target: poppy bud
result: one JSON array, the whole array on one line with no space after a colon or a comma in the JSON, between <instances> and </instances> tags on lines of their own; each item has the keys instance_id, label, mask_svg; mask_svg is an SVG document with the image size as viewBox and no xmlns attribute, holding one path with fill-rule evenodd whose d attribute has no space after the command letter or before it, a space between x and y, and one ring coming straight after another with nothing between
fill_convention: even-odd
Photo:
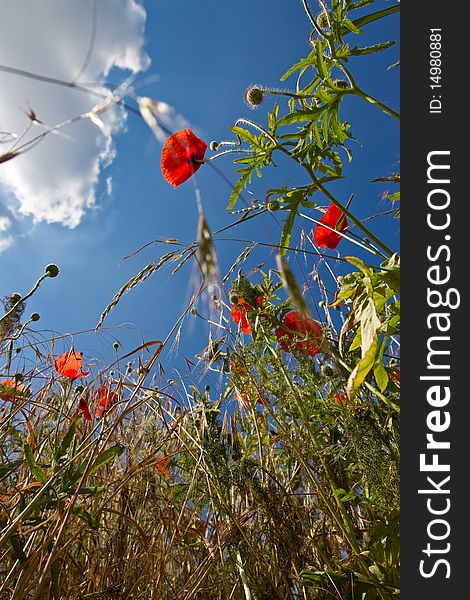
<instances>
[{"instance_id":1,"label":"poppy bud","mask_svg":"<svg viewBox=\"0 0 470 600\"><path fill-rule=\"evenodd\" d=\"M14 378L16 381L17 382L22 382L24 377L22 373L15 373Z\"/></svg>"},{"instance_id":2,"label":"poppy bud","mask_svg":"<svg viewBox=\"0 0 470 600\"><path fill-rule=\"evenodd\" d=\"M267 203L267 207L270 212L276 211L279 210L280 206L280 205L279 201L275 200Z\"/></svg>"},{"instance_id":3,"label":"poppy bud","mask_svg":"<svg viewBox=\"0 0 470 600\"><path fill-rule=\"evenodd\" d=\"M113 344L113 348L116 350L118 350L119 346L119 344L120 343L116 342Z\"/></svg>"},{"instance_id":4,"label":"poppy bud","mask_svg":"<svg viewBox=\"0 0 470 600\"><path fill-rule=\"evenodd\" d=\"M205 391L208 392L210 391L210 386L208 385L205 386Z\"/></svg>"},{"instance_id":5,"label":"poppy bud","mask_svg":"<svg viewBox=\"0 0 470 600\"><path fill-rule=\"evenodd\" d=\"M239 299L238 300L238 296L234 295L233 294L230 298L230 302L233 304L237 304Z\"/></svg>"},{"instance_id":6,"label":"poppy bud","mask_svg":"<svg viewBox=\"0 0 470 600\"><path fill-rule=\"evenodd\" d=\"M321 366L320 371L323 376L327 377L331 377L335 375L335 370L329 365L325 364Z\"/></svg>"},{"instance_id":7,"label":"poppy bud","mask_svg":"<svg viewBox=\"0 0 470 600\"><path fill-rule=\"evenodd\" d=\"M84 386L80 385L78 385L75 389L75 393L77 394L81 394L84 390Z\"/></svg>"},{"instance_id":8,"label":"poppy bud","mask_svg":"<svg viewBox=\"0 0 470 600\"><path fill-rule=\"evenodd\" d=\"M30 320L34 322L38 321L40 318L40 317L39 313L35 313L37 312L33 313L32 313L30 317Z\"/></svg>"},{"instance_id":9,"label":"poppy bud","mask_svg":"<svg viewBox=\"0 0 470 600\"><path fill-rule=\"evenodd\" d=\"M246 91L245 95L245 99L249 106L253 108L257 107L262 103L264 99L264 95L263 90L256 86L252 86Z\"/></svg>"},{"instance_id":10,"label":"poppy bud","mask_svg":"<svg viewBox=\"0 0 470 600\"><path fill-rule=\"evenodd\" d=\"M46 275L52 278L56 277L59 273L59 269L57 265L53 264L50 264L46 266L45 271Z\"/></svg>"},{"instance_id":11,"label":"poppy bud","mask_svg":"<svg viewBox=\"0 0 470 600\"><path fill-rule=\"evenodd\" d=\"M349 85L347 81L345 80L334 80L333 83L336 87L343 89L345 89L349 88Z\"/></svg>"},{"instance_id":12,"label":"poppy bud","mask_svg":"<svg viewBox=\"0 0 470 600\"><path fill-rule=\"evenodd\" d=\"M320 29L329 29L330 26L329 21L329 16L327 12L323 11L317 16L316 20L318 25Z\"/></svg>"},{"instance_id":13,"label":"poppy bud","mask_svg":"<svg viewBox=\"0 0 470 600\"><path fill-rule=\"evenodd\" d=\"M219 147L219 143L216 141L211 141L209 146L211 151L217 151Z\"/></svg>"}]
</instances>

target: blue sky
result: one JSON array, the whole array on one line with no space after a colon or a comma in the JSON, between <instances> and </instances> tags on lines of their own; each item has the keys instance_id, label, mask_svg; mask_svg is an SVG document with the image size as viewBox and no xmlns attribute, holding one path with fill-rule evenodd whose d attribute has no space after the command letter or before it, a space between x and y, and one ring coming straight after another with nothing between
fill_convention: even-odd
<instances>
[{"instance_id":1,"label":"blue sky","mask_svg":"<svg viewBox=\"0 0 470 600\"><path fill-rule=\"evenodd\" d=\"M141 118L129 113L123 129L114 134L115 159L99 171L92 208L84 207L78 223L72 229L61 222L47 222L36 213L24 214L11 186L0 185L0 216L9 221L10 245L0 255L0 298L16 291L25 294L49 262L57 263L62 271L56 279L46 280L29 302L25 314L37 311L42 316L35 329L48 339L50 329L55 335L93 329L103 309L121 285L168 249L154 244L127 261L122 259L154 239L173 237L190 244L196 237L197 211L193 184L190 180L175 190L163 180L160 169L161 145ZM269 99L255 112L244 103L244 91L251 83L294 89L295 79L279 84L279 76L310 51L308 39L311 28L300 1L247 0L231 3L210 0L178 6L171 0L159 0L137 4L132 0L108 0L112 4L130 9L113 22L98 13L96 35L109 39L109 49L118 56L119 48L112 43L113 26L123 45L134 50L142 58L118 58L105 80L118 84L135 69L134 88L137 94L167 102L206 142L230 138L229 126L241 116L263 123L274 101ZM145 340L164 338L198 283L191 262L174 277L168 267L125 296L104 323L110 333L74 337L75 347L99 362L112 356L112 335L124 343L126 352ZM352 209L359 216L367 217L389 207L380 197L387 184L370 183L371 178L387 176L399 170L399 127L396 121L354 98L344 101L343 117L351 122L358 144L353 144L354 160L345 170L346 179L333 185L332 192L346 200L352 192L356 193ZM399 69L385 70L399 58L399 44L384 52L352 62L350 66L362 88L399 110ZM204 164L196 176L209 226L214 230L234 220L226 211L230 188L213 170ZM305 183L296 167L282 163L250 188L256 198L264 199L265 189L291 181ZM354 42L361 45L399 38L399 17L395 15L365 28L366 34ZM243 226L233 232L234 237L278 241L281 229L268 215L262 222ZM25 107L29 86L38 85L22 77L2 75L0 86L19 107ZM188 324L180 344L181 351L190 357L207 341L207 328ZM391 247L399 249L399 221L387 217L369 224ZM223 274L244 246L233 242L219 242L216 249ZM64 139L52 166L60 168L61 153L65 158L71 144L80 145L80 132L71 139ZM34 72L65 78L46 55ZM13 64L18 55L5 49L0 52L0 63L35 70L34 60L26 65ZM82 55L87 53L90 10L79 13L76 18L83 20ZM231 181L237 180L230 158L221 158L216 164ZM43 10L44 28L49 26L55 0L48 0ZM66 64L68 46L62 30L56 45ZM40 144L29 154L40 163L49 150ZM357 254L357 249L344 240L339 248L343 254ZM44 94L66 93L57 87L41 83ZM67 350L72 337L57 342L57 349ZM0 130L13 131L6 122L0 110ZM100 135L87 120L72 127L85 127ZM93 145L90 139L82 160L87 161ZM34 195L35 182L29 178L27 192ZM257 253L252 264L267 258L265 254ZM13 161L0 165L3 170L13 169ZM330 266L339 273L339 265L333 261ZM108 46L104 43L96 49L104 52ZM127 13L130 34L125 33ZM65 90L71 99L77 91ZM125 71L117 67L128 60ZM377 9L391 2L377 2ZM145 53L151 60L145 69ZM109 194L107 187L111 177L113 184Z\"/></svg>"}]
</instances>

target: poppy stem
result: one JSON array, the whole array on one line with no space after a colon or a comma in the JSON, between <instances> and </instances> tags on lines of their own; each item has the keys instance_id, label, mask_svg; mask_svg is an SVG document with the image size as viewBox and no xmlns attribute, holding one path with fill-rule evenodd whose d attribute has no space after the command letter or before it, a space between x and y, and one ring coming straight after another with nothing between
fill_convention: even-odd
<instances>
[{"instance_id":1,"label":"poppy stem","mask_svg":"<svg viewBox=\"0 0 470 600\"><path fill-rule=\"evenodd\" d=\"M37 281L33 287L26 295L21 297L10 309L10 310L0 317L0 323L6 319L14 313L20 305L21 305L29 298L33 295L38 288L42 281L48 277L49 277L48 273L44 273Z\"/></svg>"}]
</instances>

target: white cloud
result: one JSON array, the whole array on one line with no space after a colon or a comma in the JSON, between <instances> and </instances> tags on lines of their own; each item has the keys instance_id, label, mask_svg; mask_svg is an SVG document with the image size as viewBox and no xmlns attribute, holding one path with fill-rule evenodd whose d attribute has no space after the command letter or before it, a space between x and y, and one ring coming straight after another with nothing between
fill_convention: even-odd
<instances>
[{"instance_id":1,"label":"white cloud","mask_svg":"<svg viewBox=\"0 0 470 600\"><path fill-rule=\"evenodd\" d=\"M13 240L12 236L7 233L8 230L11 226L11 221L8 217L0 215L0 253L4 251L12 245Z\"/></svg>"},{"instance_id":2,"label":"white cloud","mask_svg":"<svg viewBox=\"0 0 470 600\"><path fill-rule=\"evenodd\" d=\"M104 82L111 69L118 67L134 74L146 68L150 62L144 50L145 8L135 0L17 0L3 4L0 25L0 64L69 82L74 81L80 72L79 84L94 83L93 89L99 93L106 93ZM15 206L8 202L10 212L32 217L34 222L60 223L72 229L79 224L87 210L95 205L95 189L102 166L112 160L114 155L112 135L123 127L126 115L123 109L116 107L99 114L104 124L102 131L88 119L81 119L46 137L30 151L0 165L0 180L4 194L0 195L0 206L7 203L7 198L15 197ZM19 136L30 121L26 112L33 110L38 120L50 127L92 110L102 99L71 89L0 71L0 132L9 132ZM11 237L6 234L11 224L0 217L0 252L11 244ZM96 10L94 43L86 69L82 69L88 53L93 21L93 6ZM40 124L32 124L22 143L45 130ZM9 150L8 135L2 133L0 153Z\"/></svg>"}]
</instances>

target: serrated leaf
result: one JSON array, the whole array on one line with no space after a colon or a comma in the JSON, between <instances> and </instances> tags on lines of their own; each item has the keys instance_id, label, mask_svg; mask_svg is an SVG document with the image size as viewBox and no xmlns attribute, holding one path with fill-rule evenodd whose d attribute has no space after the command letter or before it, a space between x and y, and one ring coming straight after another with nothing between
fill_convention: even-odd
<instances>
[{"instance_id":1,"label":"serrated leaf","mask_svg":"<svg viewBox=\"0 0 470 600\"><path fill-rule=\"evenodd\" d=\"M48 478L46 474L37 464L34 457L31 447L28 443L24 443L24 455L30 471L34 478L39 482L44 484L47 482Z\"/></svg>"},{"instance_id":2,"label":"serrated leaf","mask_svg":"<svg viewBox=\"0 0 470 600\"><path fill-rule=\"evenodd\" d=\"M316 66L316 59L315 50L312 51L307 58L302 59L297 63L290 68L281 76L280 80L283 81L298 70L304 70L310 66Z\"/></svg>"},{"instance_id":3,"label":"serrated leaf","mask_svg":"<svg viewBox=\"0 0 470 600\"><path fill-rule=\"evenodd\" d=\"M59 461L61 457L65 454L69 447L76 433L77 419L73 419L68 430L63 439L55 455L55 461Z\"/></svg>"},{"instance_id":4,"label":"serrated leaf","mask_svg":"<svg viewBox=\"0 0 470 600\"><path fill-rule=\"evenodd\" d=\"M323 56L324 46L322 40L317 40L315 45L316 65L318 72L320 76L323 80L327 79L328 75L328 71L324 55Z\"/></svg>"},{"instance_id":5,"label":"serrated leaf","mask_svg":"<svg viewBox=\"0 0 470 600\"><path fill-rule=\"evenodd\" d=\"M237 202L238 198L244 187L250 182L252 174L252 169L250 168L244 172L236 184L231 194L228 207L227 205L227 210L232 210Z\"/></svg>"},{"instance_id":6,"label":"serrated leaf","mask_svg":"<svg viewBox=\"0 0 470 600\"><path fill-rule=\"evenodd\" d=\"M99 453L92 466L89 472L90 475L95 472L109 462L113 461L121 455L124 450L124 447L118 444Z\"/></svg>"},{"instance_id":7,"label":"serrated leaf","mask_svg":"<svg viewBox=\"0 0 470 600\"><path fill-rule=\"evenodd\" d=\"M389 41L373 45L366 47L355 47L350 49L350 54L354 56L358 56L370 54L382 51L394 45L395 41L391 40Z\"/></svg>"},{"instance_id":8,"label":"serrated leaf","mask_svg":"<svg viewBox=\"0 0 470 600\"><path fill-rule=\"evenodd\" d=\"M303 110L299 110L284 116L277 122L277 126L289 125L294 123L306 121L310 121L318 118L323 109L318 107L314 107Z\"/></svg>"},{"instance_id":9,"label":"serrated leaf","mask_svg":"<svg viewBox=\"0 0 470 600\"><path fill-rule=\"evenodd\" d=\"M281 257L285 256L287 250L289 246L294 224L297 211L296 209L291 209L289 213L284 222L284 226L282 232L280 243L280 249L279 249Z\"/></svg>"},{"instance_id":10,"label":"serrated leaf","mask_svg":"<svg viewBox=\"0 0 470 600\"><path fill-rule=\"evenodd\" d=\"M376 21L400 11L400 4L398 3L390 7L371 13L367 14L352 21L353 26L358 29L363 26L369 23ZM343 26L340 31L341 35L345 35L351 32L351 29L345 26Z\"/></svg>"},{"instance_id":11,"label":"serrated leaf","mask_svg":"<svg viewBox=\"0 0 470 600\"><path fill-rule=\"evenodd\" d=\"M352 33L361 34L363 33L361 29L353 22L347 18L342 19L342 25L348 30L352 32Z\"/></svg>"}]
</instances>

